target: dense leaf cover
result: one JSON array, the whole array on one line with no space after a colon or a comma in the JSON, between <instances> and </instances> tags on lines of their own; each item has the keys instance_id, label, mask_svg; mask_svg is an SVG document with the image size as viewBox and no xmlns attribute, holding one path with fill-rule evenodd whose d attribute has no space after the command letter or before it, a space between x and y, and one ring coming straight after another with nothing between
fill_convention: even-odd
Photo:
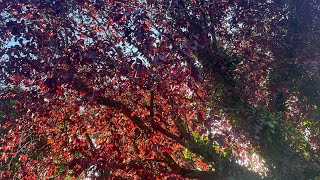
<instances>
[{"instance_id":1,"label":"dense leaf cover","mask_svg":"<svg viewBox=\"0 0 320 180\"><path fill-rule=\"evenodd\" d=\"M319 74L320 30L320 1L314 0L155 0L1 0L0 5L0 84L2 88L0 94L0 179L71 179L75 177L85 177L100 179L251 179L267 178L274 179L306 179L319 177L320 164L319 159L320 78ZM257 154L262 159L255 171L250 168Z\"/></svg>"}]
</instances>

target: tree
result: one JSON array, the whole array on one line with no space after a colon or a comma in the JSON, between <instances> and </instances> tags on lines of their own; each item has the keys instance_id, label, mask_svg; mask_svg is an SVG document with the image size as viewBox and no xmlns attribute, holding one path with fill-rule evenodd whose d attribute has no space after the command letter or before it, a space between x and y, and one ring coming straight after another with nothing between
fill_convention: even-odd
<instances>
[{"instance_id":1,"label":"tree","mask_svg":"<svg viewBox=\"0 0 320 180\"><path fill-rule=\"evenodd\" d=\"M217 1L187 0L169 1L165 0L125 1L80 0L76 1L55 0L39 1L0 1L1 68L0 76L3 87L1 93L1 124L0 129L1 165L0 178L61 179L83 176L101 179L118 178L148 179L158 178L233 179L258 179L263 175L237 163L248 154L258 153L265 161L264 166L268 169L267 178L294 179L315 178L319 173L319 88L318 84L319 72L319 2L310 0L274 1L221 0Z\"/></svg>"}]
</instances>

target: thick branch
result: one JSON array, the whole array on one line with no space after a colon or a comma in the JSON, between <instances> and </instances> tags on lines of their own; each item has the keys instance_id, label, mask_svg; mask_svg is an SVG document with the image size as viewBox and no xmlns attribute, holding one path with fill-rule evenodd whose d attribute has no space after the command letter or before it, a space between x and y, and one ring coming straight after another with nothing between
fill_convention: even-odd
<instances>
[{"instance_id":1,"label":"thick branch","mask_svg":"<svg viewBox=\"0 0 320 180\"><path fill-rule=\"evenodd\" d=\"M150 127L146 126L144 122L136 115L134 113L128 106L119 101L117 101L111 98L107 97L101 97L97 98L97 100L100 104L111 107L118 110L122 111L132 122L142 130L148 133L149 133L152 131Z\"/></svg>"},{"instance_id":2,"label":"thick branch","mask_svg":"<svg viewBox=\"0 0 320 180\"><path fill-rule=\"evenodd\" d=\"M152 125L153 129L147 126L141 118L134 114L133 110L132 110L126 105L119 101L117 101L109 97L100 97L96 99L100 104L108 106L116 109L121 111L137 126L148 134L152 132L154 130L158 131L164 135L172 139L178 143L184 146L187 146L187 144L176 135L168 131L159 125L155 124Z\"/></svg>"},{"instance_id":3,"label":"thick branch","mask_svg":"<svg viewBox=\"0 0 320 180\"><path fill-rule=\"evenodd\" d=\"M225 178L221 175L215 171L203 171L186 169L182 167L179 166L170 155L166 152L163 153L163 154L166 159L166 162L165 162L168 166L174 170L179 171L183 176L187 178L198 179L212 179L217 180L228 179L226 178Z\"/></svg>"},{"instance_id":4,"label":"thick branch","mask_svg":"<svg viewBox=\"0 0 320 180\"><path fill-rule=\"evenodd\" d=\"M232 162L226 161L228 159L220 160L219 156L213 149L207 148L203 145L198 143L193 140L188 140L188 142L184 141L176 135L158 125L154 124L152 128L146 125L142 119L136 115L132 115L133 111L126 105L119 101L117 101L109 97L100 97L96 100L102 105L108 106L123 112L133 123L148 134L152 133L153 130L157 131L170 138L183 146L187 148L191 151L205 158L206 162L223 163L223 172L209 172L194 170L190 170L181 168L182 173L185 177L205 179L209 178L210 179L223 179L224 175L229 176L230 172L234 171L246 173L249 177L253 177L257 178L259 177L255 172L250 172L244 168L232 161ZM236 177L239 177L239 173L237 173Z\"/></svg>"},{"instance_id":5,"label":"thick branch","mask_svg":"<svg viewBox=\"0 0 320 180\"><path fill-rule=\"evenodd\" d=\"M85 137L90 146L90 147L92 151L93 153L95 149L95 147L93 143L92 140L87 132L86 134L85 132Z\"/></svg>"}]
</instances>

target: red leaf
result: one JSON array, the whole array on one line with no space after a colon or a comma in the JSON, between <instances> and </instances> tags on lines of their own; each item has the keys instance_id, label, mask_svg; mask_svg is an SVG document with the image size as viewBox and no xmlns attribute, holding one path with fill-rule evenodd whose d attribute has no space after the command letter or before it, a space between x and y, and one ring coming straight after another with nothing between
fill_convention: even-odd
<instances>
[{"instance_id":1,"label":"red leaf","mask_svg":"<svg viewBox=\"0 0 320 180\"><path fill-rule=\"evenodd\" d=\"M26 13L25 17L28 19L30 19L30 14L28 13Z\"/></svg>"},{"instance_id":2,"label":"red leaf","mask_svg":"<svg viewBox=\"0 0 320 180\"><path fill-rule=\"evenodd\" d=\"M172 152L172 150L168 147L163 147L161 150L161 152L167 152L169 154L173 153Z\"/></svg>"},{"instance_id":3,"label":"red leaf","mask_svg":"<svg viewBox=\"0 0 320 180\"><path fill-rule=\"evenodd\" d=\"M191 72L188 68L186 71L187 76L188 75L192 74L191 73Z\"/></svg>"},{"instance_id":4,"label":"red leaf","mask_svg":"<svg viewBox=\"0 0 320 180\"><path fill-rule=\"evenodd\" d=\"M16 135L13 139L14 142L18 143L19 141L19 139Z\"/></svg>"},{"instance_id":5,"label":"red leaf","mask_svg":"<svg viewBox=\"0 0 320 180\"><path fill-rule=\"evenodd\" d=\"M86 92L82 91L81 90L80 94L83 98L86 94Z\"/></svg>"},{"instance_id":6,"label":"red leaf","mask_svg":"<svg viewBox=\"0 0 320 180\"><path fill-rule=\"evenodd\" d=\"M56 91L57 95L62 95L64 91L60 89L57 89Z\"/></svg>"},{"instance_id":7,"label":"red leaf","mask_svg":"<svg viewBox=\"0 0 320 180\"><path fill-rule=\"evenodd\" d=\"M25 162L27 159L28 155L21 155L20 157L20 161L23 162Z\"/></svg>"},{"instance_id":8,"label":"red leaf","mask_svg":"<svg viewBox=\"0 0 320 180\"><path fill-rule=\"evenodd\" d=\"M68 152L64 152L63 156L66 157L70 156L69 155L69 153Z\"/></svg>"}]
</instances>

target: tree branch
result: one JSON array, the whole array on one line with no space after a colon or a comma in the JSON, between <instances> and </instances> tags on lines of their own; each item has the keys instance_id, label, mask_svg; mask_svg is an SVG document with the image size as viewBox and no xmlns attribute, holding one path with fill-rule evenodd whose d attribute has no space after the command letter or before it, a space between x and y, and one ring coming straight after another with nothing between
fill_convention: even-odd
<instances>
[{"instance_id":1,"label":"tree branch","mask_svg":"<svg viewBox=\"0 0 320 180\"><path fill-rule=\"evenodd\" d=\"M102 105L108 106L121 111L137 126L141 129L147 133L151 133L152 129L150 127L146 126L144 122L143 122L141 118L140 118L136 115L134 113L128 106L119 101L117 101L109 97L98 97L96 101Z\"/></svg>"},{"instance_id":2,"label":"tree branch","mask_svg":"<svg viewBox=\"0 0 320 180\"><path fill-rule=\"evenodd\" d=\"M92 140L87 132L86 134L85 132L85 137L91 148L92 152L93 153L95 149L95 147Z\"/></svg>"},{"instance_id":3,"label":"tree branch","mask_svg":"<svg viewBox=\"0 0 320 180\"><path fill-rule=\"evenodd\" d=\"M201 156L204 157L205 161L210 162L219 163L220 167L224 167L223 172L218 171L214 172L210 172L184 169L180 167L185 177L205 179L209 178L210 179L225 179L223 175L229 176L230 172L234 172L232 173L235 174L235 177L240 177L240 173L247 175L247 177L252 178L258 178L259 176L256 172L251 172L245 168L237 164L233 161L230 162L226 159L220 159L218 154L212 149L208 149L203 145L196 142L192 139L186 142L176 135L165 129L159 125L155 124L152 125L152 128L146 125L141 118L136 115L133 115L133 111L126 105L119 101L113 99L109 97L98 97L97 102L101 104L115 109L121 111L137 126L148 134L152 133L152 131L157 131L166 136L170 138L176 142L187 148L192 152Z\"/></svg>"}]
</instances>

